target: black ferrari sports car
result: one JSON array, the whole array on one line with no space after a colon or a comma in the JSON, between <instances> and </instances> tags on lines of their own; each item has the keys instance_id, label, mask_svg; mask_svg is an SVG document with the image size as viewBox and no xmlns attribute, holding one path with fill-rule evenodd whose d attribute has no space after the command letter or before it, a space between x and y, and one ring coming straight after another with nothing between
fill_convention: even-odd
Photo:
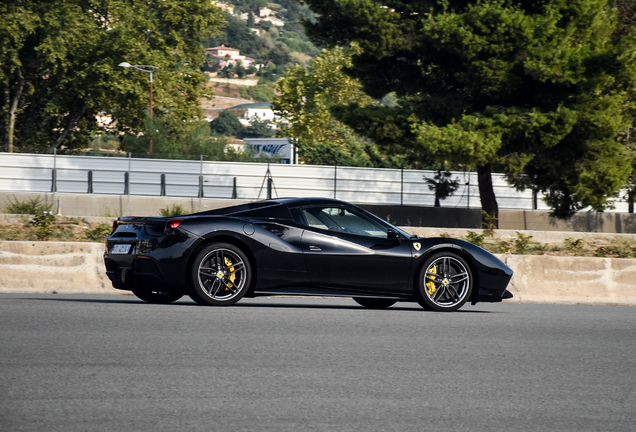
<instances>
[{"instance_id":1,"label":"black ferrari sports car","mask_svg":"<svg viewBox=\"0 0 636 432\"><path fill-rule=\"evenodd\" d=\"M471 243L451 238L417 238L352 204L336 200L320 198L287 198L262 201L176 217L121 217L114 221L104 257L107 274L115 288L131 291L142 300L155 303L170 303L188 294L198 304L219 306L232 305L245 296L302 295L351 297L360 305L371 308L386 308L399 301L417 302L425 309L440 311L455 311L468 302L497 302L513 296L506 289L513 271L494 255Z\"/></svg>"}]
</instances>

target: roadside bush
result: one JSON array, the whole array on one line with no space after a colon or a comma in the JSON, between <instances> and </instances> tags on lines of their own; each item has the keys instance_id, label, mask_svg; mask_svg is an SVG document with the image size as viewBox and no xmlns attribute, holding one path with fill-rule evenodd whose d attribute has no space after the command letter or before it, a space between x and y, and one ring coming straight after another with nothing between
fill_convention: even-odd
<instances>
[{"instance_id":1,"label":"roadside bush","mask_svg":"<svg viewBox=\"0 0 636 432\"><path fill-rule=\"evenodd\" d=\"M514 242L515 244L515 250L517 254L526 254L526 253L531 242L531 240L533 236L529 236L519 232L517 232L517 237Z\"/></svg>"},{"instance_id":2,"label":"roadside bush","mask_svg":"<svg viewBox=\"0 0 636 432\"><path fill-rule=\"evenodd\" d=\"M496 243L495 247L495 251L496 253L507 254L512 254L512 246L511 242L503 240L501 240Z\"/></svg>"},{"instance_id":3,"label":"roadside bush","mask_svg":"<svg viewBox=\"0 0 636 432\"><path fill-rule=\"evenodd\" d=\"M576 239L567 238L564 240L565 248L569 251L574 252L576 255L581 254L582 251L585 244L582 238Z\"/></svg>"},{"instance_id":4,"label":"roadside bush","mask_svg":"<svg viewBox=\"0 0 636 432\"><path fill-rule=\"evenodd\" d=\"M493 215L495 214L489 214L482 210L482 224L484 228L484 235L491 237L495 237L495 230L497 227L498 218Z\"/></svg>"},{"instance_id":5,"label":"roadside bush","mask_svg":"<svg viewBox=\"0 0 636 432\"><path fill-rule=\"evenodd\" d=\"M480 247L484 247L484 242L485 236L480 234L478 234L472 231L468 231L466 236L463 239L468 242L476 245Z\"/></svg>"},{"instance_id":6,"label":"roadside bush","mask_svg":"<svg viewBox=\"0 0 636 432\"><path fill-rule=\"evenodd\" d=\"M168 207L160 209L160 212L161 216L168 217L178 216L186 214L186 212L184 208L180 205L173 205Z\"/></svg>"},{"instance_id":7,"label":"roadside bush","mask_svg":"<svg viewBox=\"0 0 636 432\"><path fill-rule=\"evenodd\" d=\"M107 224L101 224L96 227L92 229L87 229L84 233L84 235L88 241L101 242L105 241L109 234L111 233L112 227Z\"/></svg>"},{"instance_id":8,"label":"roadside bush","mask_svg":"<svg viewBox=\"0 0 636 432\"><path fill-rule=\"evenodd\" d=\"M41 214L45 212L51 212L53 205L46 205L42 200L40 196L30 199L22 201L18 199L14 196L4 208L4 212L8 214L23 214L32 215Z\"/></svg>"},{"instance_id":9,"label":"roadside bush","mask_svg":"<svg viewBox=\"0 0 636 432\"><path fill-rule=\"evenodd\" d=\"M35 214L31 220L30 219L30 224L37 227L36 235L39 241L47 241L53 233L53 224L56 219L55 215L48 211L43 211L43 212Z\"/></svg>"}]
</instances>

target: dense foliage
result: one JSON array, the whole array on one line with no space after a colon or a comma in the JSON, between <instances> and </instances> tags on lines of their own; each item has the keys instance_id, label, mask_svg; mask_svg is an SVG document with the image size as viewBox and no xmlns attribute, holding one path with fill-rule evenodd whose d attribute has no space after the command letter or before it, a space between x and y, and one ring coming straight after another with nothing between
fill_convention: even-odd
<instances>
[{"instance_id":1,"label":"dense foliage","mask_svg":"<svg viewBox=\"0 0 636 432\"><path fill-rule=\"evenodd\" d=\"M237 135L243 135L250 131L250 127L244 127L235 116L227 111L223 111L222 122L212 122L212 125L206 121L194 121L178 127L170 123L176 120L169 116L151 118L146 117L143 130L139 135L126 135L120 145L121 150L137 155L148 154L151 140L153 147L153 155L157 157L175 159L198 159L203 155L207 160L226 161L253 161L258 160L252 152L230 146L228 136ZM269 133L259 129L265 137L272 136L273 132L268 128ZM219 132L214 128L222 125L226 128ZM235 123L226 121L233 118Z\"/></svg>"},{"instance_id":2,"label":"dense foliage","mask_svg":"<svg viewBox=\"0 0 636 432\"><path fill-rule=\"evenodd\" d=\"M205 42L205 47L211 47L223 45L240 50L241 54L253 58L257 64L266 65L274 65L274 68L268 68L258 75L273 81L286 70L295 64L300 64L306 66L320 51L309 40L302 25L303 20L314 20L313 12L307 7L292 0L280 1L276 3L268 3L264 1L237 0L226 2L234 5L234 14L224 13L227 23L227 27L223 32L208 38ZM261 7L274 9L276 17L284 21L284 27L276 27L267 21L262 21L258 24L254 25L254 16ZM247 21L239 17L241 12L250 14Z\"/></svg>"},{"instance_id":3,"label":"dense foliage","mask_svg":"<svg viewBox=\"0 0 636 432\"><path fill-rule=\"evenodd\" d=\"M450 162L455 166L477 166L483 210L496 217L498 210L490 173L495 169L508 173L512 182L520 188L527 187L546 192L555 216L567 217L580 208L588 206L600 211L611 205L611 199L625 183L631 170L627 133L633 122L633 112L636 47L632 27L625 25L615 7L603 0L479 1L454 0L440 1L308 0L308 4L319 17L316 22L307 24L308 32L316 43L331 46L357 44L361 49L345 72L361 82L366 93L376 100L394 91L400 103L393 107L346 103L330 111L352 129L379 143L417 150L422 156Z\"/></svg>"},{"instance_id":4,"label":"dense foliage","mask_svg":"<svg viewBox=\"0 0 636 432\"><path fill-rule=\"evenodd\" d=\"M341 165L358 166L393 167L400 166L401 159L385 155L373 144L336 119L330 111L331 107L353 102L363 106L376 106L377 102L365 94L359 81L345 74L343 70L352 65L351 58L356 49L345 50L336 47L330 50L324 50L308 67L296 66L289 70L277 84L278 95L274 100L272 106L275 113L289 121L290 126L280 131L280 135L295 139L297 144L300 159L307 164L329 165L336 163Z\"/></svg>"},{"instance_id":5,"label":"dense foliage","mask_svg":"<svg viewBox=\"0 0 636 432\"><path fill-rule=\"evenodd\" d=\"M0 125L3 147L6 151L64 147L68 150L85 147L94 132L101 131L97 116L105 113L113 117L109 129L125 132L136 132L143 129L143 121L149 106L149 77L144 72L118 67L121 62L158 66L154 87L155 112L169 113L179 125L202 115L198 101L205 78L198 68L203 62L201 40L224 26L222 15L206 0L155 0L144 2L132 2L120 0L64 0L38 1L10 0L0 3L0 113L4 121Z\"/></svg>"},{"instance_id":6,"label":"dense foliage","mask_svg":"<svg viewBox=\"0 0 636 432\"><path fill-rule=\"evenodd\" d=\"M267 120L262 120L257 117L251 117L249 126L244 126L233 112L228 110L224 110L210 124L211 131L216 135L225 136L234 136L240 138L269 138L274 136L274 132L271 122Z\"/></svg>"}]
</instances>

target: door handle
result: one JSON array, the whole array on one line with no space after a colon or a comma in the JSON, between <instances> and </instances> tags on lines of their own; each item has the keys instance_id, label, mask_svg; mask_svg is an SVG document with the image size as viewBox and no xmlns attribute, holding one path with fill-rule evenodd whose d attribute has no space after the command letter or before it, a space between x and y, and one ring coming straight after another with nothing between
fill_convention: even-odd
<instances>
[{"instance_id":1,"label":"door handle","mask_svg":"<svg viewBox=\"0 0 636 432\"><path fill-rule=\"evenodd\" d=\"M321 251L321 248L320 248L316 246L309 246L309 250L312 251Z\"/></svg>"}]
</instances>

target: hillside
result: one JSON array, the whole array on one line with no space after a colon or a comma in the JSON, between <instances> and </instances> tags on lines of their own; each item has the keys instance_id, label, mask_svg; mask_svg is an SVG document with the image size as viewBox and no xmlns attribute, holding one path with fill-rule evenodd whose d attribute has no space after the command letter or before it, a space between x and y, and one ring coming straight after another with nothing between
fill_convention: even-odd
<instances>
[{"instance_id":1,"label":"hillside","mask_svg":"<svg viewBox=\"0 0 636 432\"><path fill-rule=\"evenodd\" d=\"M207 117L215 118L214 111L231 106L231 100L221 101L221 96L240 99L236 104L245 103L245 101L264 102L273 100L275 82L283 75L286 70L295 65L307 66L321 50L309 41L302 25L302 20L313 20L314 16L310 9L290 0L273 3L256 0L231 0L224 2L215 2L223 11L227 24L226 28L219 34L204 41L204 48L225 47L240 51L240 60L213 56L208 49L207 61L200 69L216 77L238 79L243 78L258 79L258 85L253 87L214 83L209 83L217 99L210 101L201 101Z\"/></svg>"}]
</instances>

